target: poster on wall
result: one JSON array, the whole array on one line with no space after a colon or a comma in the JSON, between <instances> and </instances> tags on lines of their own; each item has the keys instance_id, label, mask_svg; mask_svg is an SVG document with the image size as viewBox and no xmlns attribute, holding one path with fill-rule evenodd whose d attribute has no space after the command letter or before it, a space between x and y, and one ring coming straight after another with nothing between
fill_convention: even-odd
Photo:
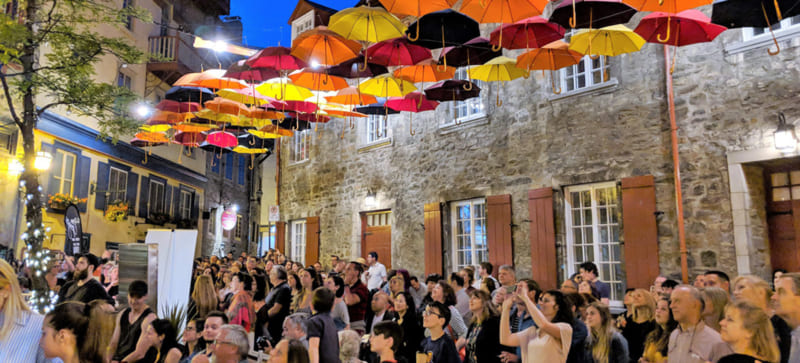
<instances>
[{"instance_id":1,"label":"poster on wall","mask_svg":"<svg viewBox=\"0 0 800 363\"><path fill-rule=\"evenodd\" d=\"M82 253L81 246L83 239L83 234L79 210L75 204L71 204L65 209L64 220L66 233L64 251L67 255L74 256Z\"/></svg>"}]
</instances>

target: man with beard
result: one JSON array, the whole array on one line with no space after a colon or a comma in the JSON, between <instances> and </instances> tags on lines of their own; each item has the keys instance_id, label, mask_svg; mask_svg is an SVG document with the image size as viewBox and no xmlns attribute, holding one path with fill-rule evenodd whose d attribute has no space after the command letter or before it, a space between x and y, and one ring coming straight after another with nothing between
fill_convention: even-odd
<instances>
[{"instance_id":1,"label":"man with beard","mask_svg":"<svg viewBox=\"0 0 800 363\"><path fill-rule=\"evenodd\" d=\"M87 304L92 301L98 299L103 299L113 306L115 302L108 294L100 282L93 278L94 271L100 264L99 259L91 253L88 253L80 256L76 265L73 279L65 284L59 291L59 303L69 301L79 301Z\"/></svg>"}]
</instances>

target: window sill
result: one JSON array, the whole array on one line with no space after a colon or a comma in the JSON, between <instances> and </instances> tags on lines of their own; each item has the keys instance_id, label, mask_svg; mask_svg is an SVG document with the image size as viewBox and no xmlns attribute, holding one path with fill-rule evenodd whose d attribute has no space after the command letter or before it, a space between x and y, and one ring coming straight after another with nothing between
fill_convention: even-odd
<instances>
[{"instance_id":1,"label":"window sill","mask_svg":"<svg viewBox=\"0 0 800 363\"><path fill-rule=\"evenodd\" d=\"M288 167L292 167L299 166L309 163L310 159L305 159L305 160L294 162L289 161Z\"/></svg>"},{"instance_id":2,"label":"window sill","mask_svg":"<svg viewBox=\"0 0 800 363\"><path fill-rule=\"evenodd\" d=\"M609 81L591 86L578 89L568 92L563 92L560 94L555 94L551 95L546 99L549 101L555 101L580 96L594 94L606 93L614 91L619 87L619 81L615 78L611 78Z\"/></svg>"},{"instance_id":3,"label":"window sill","mask_svg":"<svg viewBox=\"0 0 800 363\"><path fill-rule=\"evenodd\" d=\"M461 129L475 127L485 125L489 123L488 115L484 114L471 116L462 120L457 123L453 122L441 125L440 125L439 129L441 135L444 135L459 131Z\"/></svg>"},{"instance_id":4,"label":"window sill","mask_svg":"<svg viewBox=\"0 0 800 363\"><path fill-rule=\"evenodd\" d=\"M724 49L725 55L732 55L756 49L770 47L774 44L772 38L769 33L765 33L750 39L728 45ZM800 26L795 25L788 28L779 30L774 32L775 37L779 43L790 40L791 39L800 36Z\"/></svg>"},{"instance_id":5,"label":"window sill","mask_svg":"<svg viewBox=\"0 0 800 363\"><path fill-rule=\"evenodd\" d=\"M377 149L378 149L390 146L393 144L393 137L383 139L379 140L366 144L358 148L357 152L362 153Z\"/></svg>"}]
</instances>

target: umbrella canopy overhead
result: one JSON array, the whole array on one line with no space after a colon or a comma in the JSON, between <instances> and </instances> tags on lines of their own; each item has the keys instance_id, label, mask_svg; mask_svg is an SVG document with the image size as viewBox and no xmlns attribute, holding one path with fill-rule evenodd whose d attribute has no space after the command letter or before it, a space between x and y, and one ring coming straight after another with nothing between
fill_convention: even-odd
<instances>
[{"instance_id":1,"label":"umbrella canopy overhead","mask_svg":"<svg viewBox=\"0 0 800 363\"><path fill-rule=\"evenodd\" d=\"M703 42L707 42L711 41L727 29L723 26L711 23L709 18L700 11L692 9L675 14L659 12L652 13L644 17L634 31L641 36L648 42L666 44L674 46L683 46Z\"/></svg>"},{"instance_id":2,"label":"umbrella canopy overhead","mask_svg":"<svg viewBox=\"0 0 800 363\"><path fill-rule=\"evenodd\" d=\"M480 96L480 88L476 85L472 84L468 81L462 80L446 80L437 83L426 89L425 90L425 94L428 99L431 100L443 102L448 101L461 101Z\"/></svg>"},{"instance_id":3,"label":"umbrella canopy overhead","mask_svg":"<svg viewBox=\"0 0 800 363\"><path fill-rule=\"evenodd\" d=\"M308 88L308 89L320 91L334 91L345 88L349 86L346 80L343 78L335 76L331 76L327 74L313 71L305 68L304 70L290 74L289 77L295 85Z\"/></svg>"},{"instance_id":4,"label":"umbrella canopy overhead","mask_svg":"<svg viewBox=\"0 0 800 363\"><path fill-rule=\"evenodd\" d=\"M336 95L332 96L324 97L327 102L339 104L344 105L365 105L374 103L378 102L375 96L364 94L359 91L356 87L348 87L338 91Z\"/></svg>"},{"instance_id":5,"label":"umbrella canopy overhead","mask_svg":"<svg viewBox=\"0 0 800 363\"><path fill-rule=\"evenodd\" d=\"M293 136L294 134L291 130L282 128L277 125L269 125L264 127L257 130L248 130L247 132L259 138L266 139L273 139L282 137L287 136Z\"/></svg>"},{"instance_id":6,"label":"umbrella canopy overhead","mask_svg":"<svg viewBox=\"0 0 800 363\"><path fill-rule=\"evenodd\" d=\"M716 24L731 28L751 27L758 28L766 28L781 21L782 18L789 18L800 14L800 2L793 0L716 0L713 5L711 21Z\"/></svg>"},{"instance_id":7,"label":"umbrella canopy overhead","mask_svg":"<svg viewBox=\"0 0 800 363\"><path fill-rule=\"evenodd\" d=\"M359 41L364 41L372 43L379 42L384 40L403 36L406 28L395 15L380 7L376 7L360 6L361 7L347 8L332 15L329 21L329 29L343 36L344 38Z\"/></svg>"},{"instance_id":8,"label":"umbrella canopy overhead","mask_svg":"<svg viewBox=\"0 0 800 363\"><path fill-rule=\"evenodd\" d=\"M208 109L215 112L220 113L224 113L234 115L242 115L249 116L250 112L249 108L244 104L239 102L227 99L220 97L218 97L213 100L206 102L204 106Z\"/></svg>"},{"instance_id":9,"label":"umbrella canopy overhead","mask_svg":"<svg viewBox=\"0 0 800 363\"><path fill-rule=\"evenodd\" d=\"M158 110L172 112L176 113L195 112L199 111L202 107L200 103L194 102L181 102L168 99L163 99L154 107Z\"/></svg>"},{"instance_id":10,"label":"umbrella canopy overhead","mask_svg":"<svg viewBox=\"0 0 800 363\"><path fill-rule=\"evenodd\" d=\"M637 12L634 8L620 0L573 0L569 1L564 1L559 5L555 9L550 17L550 21L558 24L565 28L598 28L627 23L633 16Z\"/></svg>"},{"instance_id":11,"label":"umbrella canopy overhead","mask_svg":"<svg viewBox=\"0 0 800 363\"><path fill-rule=\"evenodd\" d=\"M278 71L289 71L301 69L309 66L306 62L292 55L292 51L290 48L277 46L275 47L269 47L261 50L246 60L246 64L253 68L266 68Z\"/></svg>"},{"instance_id":12,"label":"umbrella canopy overhead","mask_svg":"<svg viewBox=\"0 0 800 363\"><path fill-rule=\"evenodd\" d=\"M358 107L354 108L354 111L362 113L369 115L383 115L396 114L401 112L386 107L386 98L378 98L376 103L371 104L366 106Z\"/></svg>"},{"instance_id":13,"label":"umbrella canopy overhead","mask_svg":"<svg viewBox=\"0 0 800 363\"><path fill-rule=\"evenodd\" d=\"M385 66L390 66L413 65L432 57L431 51L429 49L419 45L413 44L405 37L400 37L377 43L369 47L367 51L369 55L369 61L373 63Z\"/></svg>"},{"instance_id":14,"label":"umbrella canopy overhead","mask_svg":"<svg viewBox=\"0 0 800 363\"><path fill-rule=\"evenodd\" d=\"M470 78L491 82L496 81L508 81L527 76L527 71L516 66L516 60L504 56L500 56L482 65L474 67L468 70Z\"/></svg>"},{"instance_id":15,"label":"umbrella canopy overhead","mask_svg":"<svg viewBox=\"0 0 800 363\"><path fill-rule=\"evenodd\" d=\"M233 147L238 145L238 140L236 136L230 132L220 131L216 131L208 134L206 140L207 143L221 148L228 148Z\"/></svg>"},{"instance_id":16,"label":"umbrella canopy overhead","mask_svg":"<svg viewBox=\"0 0 800 363\"><path fill-rule=\"evenodd\" d=\"M259 85L255 89L262 95L284 101L303 101L313 96L312 92L306 88L291 84L268 81Z\"/></svg>"},{"instance_id":17,"label":"umbrella canopy overhead","mask_svg":"<svg viewBox=\"0 0 800 363\"><path fill-rule=\"evenodd\" d=\"M199 147L201 143L206 140L206 135L201 132L177 132L173 137L173 143L182 144L180 145L195 147Z\"/></svg>"},{"instance_id":18,"label":"umbrella canopy overhead","mask_svg":"<svg viewBox=\"0 0 800 363\"><path fill-rule=\"evenodd\" d=\"M367 94L379 97L401 97L418 89L413 84L408 81L386 75L382 75L367 80L361 83L358 87L361 92Z\"/></svg>"},{"instance_id":19,"label":"umbrella canopy overhead","mask_svg":"<svg viewBox=\"0 0 800 363\"><path fill-rule=\"evenodd\" d=\"M347 78L367 78L382 74L388 73L388 69L384 66L368 61L365 67L364 63L363 54L355 58L330 67L326 69L327 74Z\"/></svg>"},{"instance_id":20,"label":"umbrella canopy overhead","mask_svg":"<svg viewBox=\"0 0 800 363\"><path fill-rule=\"evenodd\" d=\"M181 102L197 102L201 104L216 97L210 89L199 87L194 87L174 86L165 93L165 99Z\"/></svg>"},{"instance_id":21,"label":"umbrella canopy overhead","mask_svg":"<svg viewBox=\"0 0 800 363\"><path fill-rule=\"evenodd\" d=\"M315 62L319 64L328 66L338 64L344 61L349 60L357 56L362 46L355 41L346 39L324 26L319 26L297 36L294 40L291 54L306 62L311 63Z\"/></svg>"},{"instance_id":22,"label":"umbrella canopy overhead","mask_svg":"<svg viewBox=\"0 0 800 363\"><path fill-rule=\"evenodd\" d=\"M286 106L285 111L292 111L298 113L310 113L314 112L318 109L318 105L316 103L304 101L286 101Z\"/></svg>"},{"instance_id":23,"label":"umbrella canopy overhead","mask_svg":"<svg viewBox=\"0 0 800 363\"><path fill-rule=\"evenodd\" d=\"M622 0L626 3L639 11L663 12L670 13L677 13L686 10L696 8L702 6L711 4L714 0Z\"/></svg>"},{"instance_id":24,"label":"umbrella canopy overhead","mask_svg":"<svg viewBox=\"0 0 800 363\"><path fill-rule=\"evenodd\" d=\"M459 46L445 48L441 53L439 60L440 64L444 63L446 59L448 65L459 67L477 65L483 64L497 57L502 55L502 49L494 50L492 45L487 38L477 37Z\"/></svg>"},{"instance_id":25,"label":"umbrella canopy overhead","mask_svg":"<svg viewBox=\"0 0 800 363\"><path fill-rule=\"evenodd\" d=\"M259 83L272 78L279 77L280 75L279 71L272 68L252 68L246 64L246 60L240 60L229 67L224 76L227 77L241 80L250 83Z\"/></svg>"},{"instance_id":26,"label":"umbrella canopy overhead","mask_svg":"<svg viewBox=\"0 0 800 363\"><path fill-rule=\"evenodd\" d=\"M492 31L490 35L490 42L494 45L499 45L507 49L520 49L539 48L553 42L564 38L565 29L556 23L552 23L545 19L539 16L529 17L511 24L505 24Z\"/></svg>"},{"instance_id":27,"label":"umbrella canopy overhead","mask_svg":"<svg viewBox=\"0 0 800 363\"><path fill-rule=\"evenodd\" d=\"M435 49L461 45L479 36L480 34L479 24L473 19L463 14L453 10L449 9L427 14L423 16L416 22L410 25L407 32L413 41L411 43L431 49Z\"/></svg>"},{"instance_id":28,"label":"umbrella canopy overhead","mask_svg":"<svg viewBox=\"0 0 800 363\"><path fill-rule=\"evenodd\" d=\"M457 0L380 0L380 3L391 13L399 15L405 15L419 17L432 12L448 9L454 6Z\"/></svg>"},{"instance_id":29,"label":"umbrella canopy overhead","mask_svg":"<svg viewBox=\"0 0 800 363\"><path fill-rule=\"evenodd\" d=\"M397 111L420 112L434 110L439 106L439 102L430 100L425 97L425 95L419 92L412 92L402 97L390 98L386 101L385 106Z\"/></svg>"},{"instance_id":30,"label":"umbrella canopy overhead","mask_svg":"<svg viewBox=\"0 0 800 363\"><path fill-rule=\"evenodd\" d=\"M517 57L517 67L529 70L556 70L579 63L585 55L569 49L569 44L560 40L549 44L541 48L532 50L522 54Z\"/></svg>"},{"instance_id":31,"label":"umbrella canopy overhead","mask_svg":"<svg viewBox=\"0 0 800 363\"><path fill-rule=\"evenodd\" d=\"M235 89L239 89L248 87L248 85L240 80L223 76L227 71L223 69L211 69L198 73L188 73L177 80L173 85L176 86L185 86L202 87L216 89L228 88Z\"/></svg>"},{"instance_id":32,"label":"umbrella canopy overhead","mask_svg":"<svg viewBox=\"0 0 800 363\"><path fill-rule=\"evenodd\" d=\"M409 66L396 69L393 73L394 77L406 80L413 83L428 82L436 82L448 79L452 79L455 75L456 70L454 67L438 65L434 60L430 59L411 66Z\"/></svg>"},{"instance_id":33,"label":"umbrella canopy overhead","mask_svg":"<svg viewBox=\"0 0 800 363\"><path fill-rule=\"evenodd\" d=\"M523 19L542 14L549 0L464 0L460 9L462 13L476 20L480 23L512 23Z\"/></svg>"},{"instance_id":34,"label":"umbrella canopy overhead","mask_svg":"<svg viewBox=\"0 0 800 363\"><path fill-rule=\"evenodd\" d=\"M615 25L604 28L589 30L582 30L573 36L569 49L588 55L597 55L614 56L639 51L646 42L645 39L623 25Z\"/></svg>"},{"instance_id":35,"label":"umbrella canopy overhead","mask_svg":"<svg viewBox=\"0 0 800 363\"><path fill-rule=\"evenodd\" d=\"M222 98L245 104L262 106L265 105L275 106L280 104L280 102L270 97L265 96L257 92L252 88L247 88L238 90L230 89L223 89L218 91L217 95Z\"/></svg>"}]
</instances>

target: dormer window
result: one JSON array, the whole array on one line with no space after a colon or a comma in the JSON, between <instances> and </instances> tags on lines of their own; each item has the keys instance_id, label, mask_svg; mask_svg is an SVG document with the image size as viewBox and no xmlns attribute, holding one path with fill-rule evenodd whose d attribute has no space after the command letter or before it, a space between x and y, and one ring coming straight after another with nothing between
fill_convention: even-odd
<instances>
[{"instance_id":1,"label":"dormer window","mask_svg":"<svg viewBox=\"0 0 800 363\"><path fill-rule=\"evenodd\" d=\"M313 28L314 26L314 10L312 10L292 21L292 41L300 34Z\"/></svg>"}]
</instances>

